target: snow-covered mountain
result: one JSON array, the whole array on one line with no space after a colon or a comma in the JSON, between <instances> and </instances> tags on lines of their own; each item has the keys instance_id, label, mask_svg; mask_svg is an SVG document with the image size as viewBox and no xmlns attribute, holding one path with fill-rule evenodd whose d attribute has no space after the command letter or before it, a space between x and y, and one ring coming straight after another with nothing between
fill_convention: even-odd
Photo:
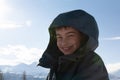
<instances>
[{"instance_id":1,"label":"snow-covered mountain","mask_svg":"<svg viewBox=\"0 0 120 80\"><path fill-rule=\"evenodd\" d=\"M110 73L109 74L110 80L120 80L120 70L117 70L117 71Z\"/></svg>"},{"instance_id":2,"label":"snow-covered mountain","mask_svg":"<svg viewBox=\"0 0 120 80\"><path fill-rule=\"evenodd\" d=\"M4 73L9 72L10 73L23 74L23 72L26 72L26 75L30 75L38 77L42 76L46 76L48 74L49 70L50 69L46 69L42 67L38 66L37 67L37 62L35 62L29 65L22 63L15 66L9 66L3 65L5 66L1 65L0 68L0 70Z\"/></svg>"},{"instance_id":3,"label":"snow-covered mountain","mask_svg":"<svg viewBox=\"0 0 120 80\"><path fill-rule=\"evenodd\" d=\"M7 76L9 72L10 73L13 75L23 74L23 72L26 72L26 75L30 75L36 77L36 78L41 77L46 77L49 71L50 70L39 66L37 66L37 62L35 62L29 65L22 63L18 65L14 66L5 66L7 65L2 66L4 65L0 66L0 70L4 73L6 73ZM118 70L118 71L110 73L109 74L110 80L120 80L120 70Z\"/></svg>"}]
</instances>

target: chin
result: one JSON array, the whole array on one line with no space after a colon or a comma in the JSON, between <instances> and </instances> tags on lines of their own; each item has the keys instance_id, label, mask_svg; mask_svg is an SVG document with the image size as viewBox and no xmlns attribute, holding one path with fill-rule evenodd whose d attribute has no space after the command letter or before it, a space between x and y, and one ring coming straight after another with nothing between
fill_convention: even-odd
<instances>
[{"instance_id":1,"label":"chin","mask_svg":"<svg viewBox=\"0 0 120 80\"><path fill-rule=\"evenodd\" d=\"M73 53L64 53L66 52L62 53L65 55L69 55Z\"/></svg>"}]
</instances>

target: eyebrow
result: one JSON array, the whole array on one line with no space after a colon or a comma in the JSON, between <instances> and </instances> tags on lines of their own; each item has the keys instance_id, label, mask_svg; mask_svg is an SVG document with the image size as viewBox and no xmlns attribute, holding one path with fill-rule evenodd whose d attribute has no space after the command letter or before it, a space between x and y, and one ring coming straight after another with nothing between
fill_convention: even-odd
<instances>
[{"instance_id":1,"label":"eyebrow","mask_svg":"<svg viewBox=\"0 0 120 80\"><path fill-rule=\"evenodd\" d=\"M66 33L67 34L72 34L70 33L74 34L76 32L71 32L73 31ZM57 34L56 32L56 36L59 36L61 34Z\"/></svg>"},{"instance_id":2,"label":"eyebrow","mask_svg":"<svg viewBox=\"0 0 120 80\"><path fill-rule=\"evenodd\" d=\"M68 32L67 34L73 33L77 33L75 32Z\"/></svg>"}]
</instances>

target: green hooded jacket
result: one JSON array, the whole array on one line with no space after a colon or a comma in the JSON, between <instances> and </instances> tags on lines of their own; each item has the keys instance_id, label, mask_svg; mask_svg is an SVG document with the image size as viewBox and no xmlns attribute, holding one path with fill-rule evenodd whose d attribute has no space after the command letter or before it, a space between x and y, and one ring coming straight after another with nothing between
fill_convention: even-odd
<instances>
[{"instance_id":1,"label":"green hooded jacket","mask_svg":"<svg viewBox=\"0 0 120 80\"><path fill-rule=\"evenodd\" d=\"M59 14L53 21L50 26L49 28L50 40L47 48L40 59L38 65L46 68L50 68L50 71L48 75L47 80L109 80L107 71L105 66L101 58L95 52L95 50L98 46L98 39L99 33L97 24L93 16L82 10L74 10L72 11L71 11ZM62 26L71 26L76 29L85 34L89 37L88 38L87 42L74 53L69 55L63 55L59 50L57 46L55 33L55 29L56 27L60 27Z\"/></svg>"}]
</instances>

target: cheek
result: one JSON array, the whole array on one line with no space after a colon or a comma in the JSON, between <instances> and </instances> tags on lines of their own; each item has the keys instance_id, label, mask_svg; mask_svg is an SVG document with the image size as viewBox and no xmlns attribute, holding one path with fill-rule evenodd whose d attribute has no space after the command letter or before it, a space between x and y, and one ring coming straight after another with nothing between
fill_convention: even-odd
<instances>
[{"instance_id":1,"label":"cheek","mask_svg":"<svg viewBox=\"0 0 120 80\"><path fill-rule=\"evenodd\" d=\"M81 42L77 42L76 44L76 48L79 48L81 44L79 43Z\"/></svg>"},{"instance_id":2,"label":"cheek","mask_svg":"<svg viewBox=\"0 0 120 80\"><path fill-rule=\"evenodd\" d=\"M61 42L57 41L57 45L59 48L60 44L60 43Z\"/></svg>"},{"instance_id":3,"label":"cheek","mask_svg":"<svg viewBox=\"0 0 120 80\"><path fill-rule=\"evenodd\" d=\"M80 44L81 40L79 39L75 39L74 42L75 47L78 48L80 47L81 43Z\"/></svg>"}]
</instances>

